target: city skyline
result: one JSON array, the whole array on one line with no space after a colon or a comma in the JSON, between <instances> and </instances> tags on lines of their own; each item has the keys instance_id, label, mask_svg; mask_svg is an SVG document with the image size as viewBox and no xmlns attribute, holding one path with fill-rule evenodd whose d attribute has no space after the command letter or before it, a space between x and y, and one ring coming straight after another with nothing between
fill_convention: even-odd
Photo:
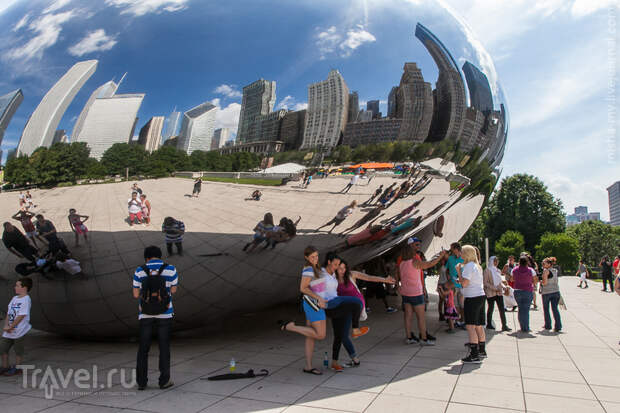
<instances>
[{"instance_id":1,"label":"city skyline","mask_svg":"<svg viewBox=\"0 0 620 413\"><path fill-rule=\"evenodd\" d=\"M306 104L307 84L324 78L330 67L337 67L351 88L359 92L361 107L369 100L382 99L381 110L386 113L387 94L402 72L402 62L417 61L429 83L436 83L438 73L422 46L413 41L411 21L420 20L453 51L465 49L488 78L494 94L498 72L509 94L511 134L502 166L504 176L524 171L541 177L553 194L560 197L569 212L584 199L593 200L592 208L607 215L606 186L610 185L609 171L618 166L617 139L608 136L606 85L609 78L606 55L608 1L584 9L574 0L538 8L536 14L523 4L497 4L484 0L469 7L452 0L430 5L406 5L391 1L365 4L353 2L346 10L338 5L305 4L275 8L266 14L263 8L249 3L231 4L225 9L203 7L195 1L182 1L177 9L165 1L149 7L95 5L90 2L74 0L55 8L56 1L39 0L31 2L15 1L0 13L3 37L0 94L23 87L25 99L8 127L2 147L5 153L15 145L28 116L52 84L74 61L97 58L101 61L97 71L73 100L58 128L69 131L92 91L98 86L129 71L121 92L142 91L149 93L140 110L141 125L152 116L169 114L175 105L184 111L206 98L219 105L216 126L236 130L240 103L240 87L260 77L277 80L279 95L275 105L295 109ZM209 48L210 54L198 53L172 39L184 38L184 31L188 38L200 38L207 48L213 32L222 46ZM274 27L269 35L244 24L244 15L259 15L263 23ZM546 154L530 150L543 141L554 149L554 165L544 161ZM37 28L53 15L55 23L48 32L63 33L48 40ZM164 61L150 54L148 59L142 59L153 42L168 53ZM460 27L442 23L441 14L453 15L469 24ZM173 63L186 61L209 70L176 70ZM466 36L480 39L473 48L459 42ZM208 21L209 31L194 29L196 21ZM285 20L296 26L296 30L273 23ZM495 60L497 71L487 57L483 44ZM587 172L574 166L581 162L588 163ZM243 59L234 56L235 50L245 50ZM593 116L582 117L585 104ZM540 106L531 105L534 90ZM577 59L587 64L573 66ZM589 151L594 145L604 151ZM455 56L459 65L465 63ZM372 60L382 64L367 64Z\"/></svg>"}]
</instances>

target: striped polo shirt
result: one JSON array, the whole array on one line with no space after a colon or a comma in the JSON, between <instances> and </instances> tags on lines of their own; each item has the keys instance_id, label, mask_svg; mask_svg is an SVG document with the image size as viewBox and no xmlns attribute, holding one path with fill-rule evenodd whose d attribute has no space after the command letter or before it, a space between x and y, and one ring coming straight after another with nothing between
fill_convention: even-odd
<instances>
[{"instance_id":1,"label":"striped polo shirt","mask_svg":"<svg viewBox=\"0 0 620 413\"><path fill-rule=\"evenodd\" d=\"M183 238L183 233L178 233L175 231L185 231L185 226L182 221L176 220L172 225L166 226L162 225L162 230L165 234L165 240L167 243L178 242L182 242Z\"/></svg>"},{"instance_id":2,"label":"striped polo shirt","mask_svg":"<svg viewBox=\"0 0 620 413\"><path fill-rule=\"evenodd\" d=\"M173 312L172 296L170 292L171 287L178 285L178 275L176 269L173 265L167 264L161 274L165 278L167 291L171 296L171 300L168 308L165 313L157 315L152 315L142 314L140 307L139 308L139 319L148 318L172 318L174 311ZM142 285L142 281L147 275L143 268L144 266L136 268L133 278L133 287L136 288L141 289ZM157 274L160 268L165 263L160 259L152 259L145 264L146 266L153 275Z\"/></svg>"}]
</instances>

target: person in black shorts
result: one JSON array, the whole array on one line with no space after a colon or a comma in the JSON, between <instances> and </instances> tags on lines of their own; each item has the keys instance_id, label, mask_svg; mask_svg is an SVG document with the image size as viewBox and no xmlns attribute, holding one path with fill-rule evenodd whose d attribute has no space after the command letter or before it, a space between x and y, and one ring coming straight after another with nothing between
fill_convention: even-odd
<instances>
[{"instance_id":1,"label":"person in black shorts","mask_svg":"<svg viewBox=\"0 0 620 413\"><path fill-rule=\"evenodd\" d=\"M199 195L201 191L202 180L201 178L197 178L194 182L192 197L194 197L198 198Z\"/></svg>"}]
</instances>

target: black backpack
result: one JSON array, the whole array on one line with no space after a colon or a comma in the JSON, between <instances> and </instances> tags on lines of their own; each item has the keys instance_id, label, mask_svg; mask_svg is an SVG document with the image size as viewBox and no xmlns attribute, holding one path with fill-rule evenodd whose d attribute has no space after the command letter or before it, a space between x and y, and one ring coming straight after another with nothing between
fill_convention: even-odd
<instances>
[{"instance_id":1,"label":"black backpack","mask_svg":"<svg viewBox=\"0 0 620 413\"><path fill-rule=\"evenodd\" d=\"M145 264L141 269L148 275L142 279L140 302L141 310L143 314L152 315L159 315L164 313L167 311L171 301L171 297L166 286L166 280L161 274L167 266L167 264L163 263L157 272L150 270Z\"/></svg>"}]
</instances>

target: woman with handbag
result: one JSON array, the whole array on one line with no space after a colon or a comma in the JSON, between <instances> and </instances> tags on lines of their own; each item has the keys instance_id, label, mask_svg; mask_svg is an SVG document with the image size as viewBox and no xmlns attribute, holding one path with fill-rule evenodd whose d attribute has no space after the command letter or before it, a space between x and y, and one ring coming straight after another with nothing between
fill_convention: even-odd
<instances>
[{"instance_id":1,"label":"woman with handbag","mask_svg":"<svg viewBox=\"0 0 620 413\"><path fill-rule=\"evenodd\" d=\"M356 280L360 279L369 282L394 284L395 280L391 277L380 277L368 275L357 271L350 271L346 261L341 260L339 266L336 271L338 282L338 286L337 290L338 296L351 296L359 298L363 303L360 321L367 320L364 298L356 284ZM355 349L349 335L352 321L350 315L342 317L333 317L332 322L334 337L332 352L332 369L338 372L344 369L338 362L341 345L344 345L352 361L346 364L347 367L355 367L359 366L360 362L356 354Z\"/></svg>"}]
</instances>

